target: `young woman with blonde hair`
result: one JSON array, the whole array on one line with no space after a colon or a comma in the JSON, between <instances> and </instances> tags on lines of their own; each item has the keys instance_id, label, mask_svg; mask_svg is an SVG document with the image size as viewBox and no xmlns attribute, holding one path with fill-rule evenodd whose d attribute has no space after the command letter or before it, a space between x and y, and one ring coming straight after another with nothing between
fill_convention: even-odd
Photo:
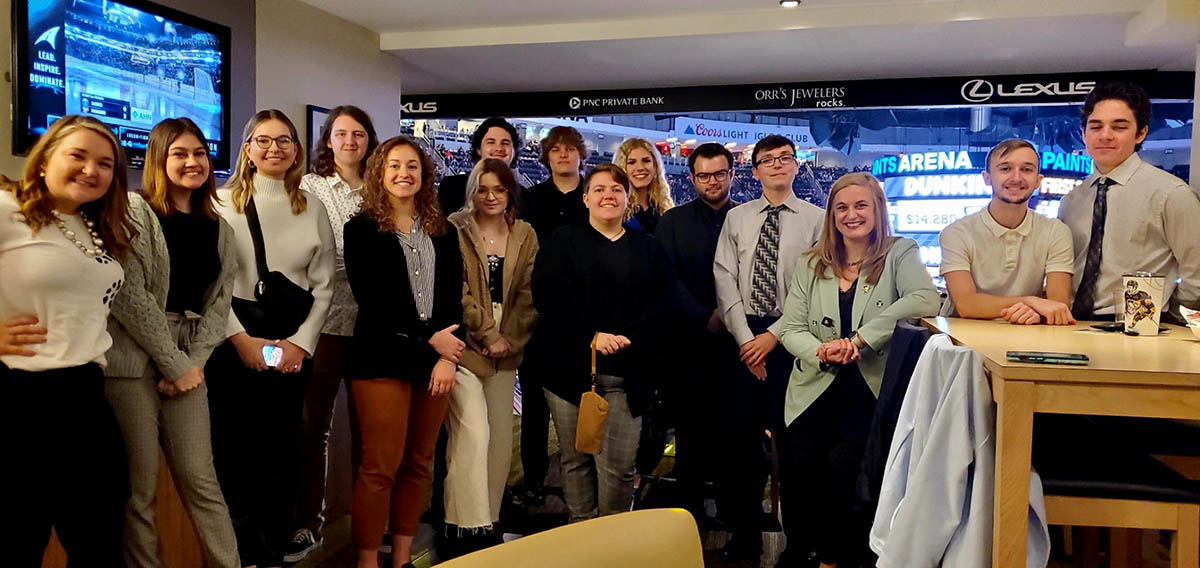
<instances>
[{"instance_id":1,"label":"young woman with blonde hair","mask_svg":"<svg viewBox=\"0 0 1200 568\"><path fill-rule=\"evenodd\" d=\"M459 244L463 255L466 289L463 299L467 344L460 362L448 415L447 474L444 493L446 530L451 542L461 543L458 552L468 552L500 541L495 531L512 458L513 426L513 394L517 370L537 316L532 303L531 276L539 245L533 227L517 218L517 184L512 171L500 160L485 157L469 174L464 209L448 217L459 233Z\"/></svg>"},{"instance_id":2,"label":"young woman with blonde hair","mask_svg":"<svg viewBox=\"0 0 1200 568\"><path fill-rule=\"evenodd\" d=\"M263 110L254 115L245 127L234 173L218 194L217 212L233 229L238 268L234 281L232 307L224 333L226 341L215 350L204 372L209 381L213 425L214 455L220 481L235 525L243 565L277 560L292 538L292 512L298 494L298 458L303 402L312 368L311 359L330 304L334 261L334 241L328 216L321 202L299 188L303 172L303 154L297 131L288 117L278 110Z\"/></svg>"},{"instance_id":3,"label":"young woman with blonde hair","mask_svg":"<svg viewBox=\"0 0 1200 568\"><path fill-rule=\"evenodd\" d=\"M629 177L630 184L629 209L624 220L626 225L649 234L654 234L658 221L665 212L674 206L661 157L652 143L642 138L629 138L619 147L614 157L613 163L620 167Z\"/></svg>"},{"instance_id":4,"label":"young woman with blonde hair","mask_svg":"<svg viewBox=\"0 0 1200 568\"><path fill-rule=\"evenodd\" d=\"M781 342L796 359L787 388L784 411L792 463L791 478L785 482L797 502L812 504L798 523L806 541L788 545L803 558L815 551L823 567L858 565L866 551L868 519L857 519L854 512L854 486L886 360L884 353L898 319L935 315L940 301L914 240L891 236L884 194L880 183L868 173L850 173L836 180L830 192L824 225L816 245L797 266L784 308Z\"/></svg>"},{"instance_id":5,"label":"young woman with blonde hair","mask_svg":"<svg viewBox=\"0 0 1200 568\"><path fill-rule=\"evenodd\" d=\"M214 348L223 340L236 263L232 230L215 212L216 186L204 133L188 118L160 121L149 134L141 194L130 194L130 211L139 232L125 263L126 282L113 302L109 327L114 343L108 352L106 394L115 411L128 451L132 495L125 514L125 557L129 566L161 567L155 509L161 444L179 493L196 528L209 566L235 568L240 565L232 523L213 465L208 399L203 369Z\"/></svg>"},{"instance_id":6,"label":"young woman with blonde hair","mask_svg":"<svg viewBox=\"0 0 1200 568\"><path fill-rule=\"evenodd\" d=\"M56 120L29 152L20 181L0 176L0 377L9 402L2 425L11 436L9 505L22 516L14 525L8 561L19 566L39 566L53 527L72 565L122 566L121 535L129 481L120 431L104 392L103 370L112 340L107 327L110 306L126 278L122 265L137 231L128 214L126 159L115 135L105 125L90 117L71 115Z\"/></svg>"}]
</instances>

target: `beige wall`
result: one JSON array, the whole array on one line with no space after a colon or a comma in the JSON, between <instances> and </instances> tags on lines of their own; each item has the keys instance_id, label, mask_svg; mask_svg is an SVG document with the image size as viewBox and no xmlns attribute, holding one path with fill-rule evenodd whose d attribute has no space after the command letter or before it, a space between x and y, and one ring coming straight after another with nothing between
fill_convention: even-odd
<instances>
[{"instance_id":1,"label":"beige wall","mask_svg":"<svg viewBox=\"0 0 1200 568\"><path fill-rule=\"evenodd\" d=\"M306 116L305 106L309 104L330 108L342 104L353 104L365 110L371 117L381 140L397 134L399 129L400 60L379 50L378 37L367 29L337 18L297 0L257 0L256 21L257 109L276 108L285 112L304 136ZM243 125L234 125L239 134Z\"/></svg>"}]
</instances>

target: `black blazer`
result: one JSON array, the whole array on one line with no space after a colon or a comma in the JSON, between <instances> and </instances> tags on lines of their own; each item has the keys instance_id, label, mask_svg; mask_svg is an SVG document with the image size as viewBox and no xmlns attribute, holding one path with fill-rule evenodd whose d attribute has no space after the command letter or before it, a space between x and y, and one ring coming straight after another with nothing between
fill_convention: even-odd
<instances>
[{"instance_id":1,"label":"black blazer","mask_svg":"<svg viewBox=\"0 0 1200 568\"><path fill-rule=\"evenodd\" d=\"M344 225L344 254L347 277L359 309L356 321L347 376L351 379L396 378L418 382L427 381L440 355L427 343L432 334L454 324L461 325L454 333L461 339L465 337L462 314L463 264L456 231L450 226L443 236L431 237L435 251L434 301L430 319L424 323L419 319L409 282L407 264L401 244L393 232L380 232L378 224L365 213L360 213Z\"/></svg>"},{"instance_id":2,"label":"black blazer","mask_svg":"<svg viewBox=\"0 0 1200 568\"><path fill-rule=\"evenodd\" d=\"M457 174L459 175L447 176L442 179L438 187L438 194L439 204L442 209L444 215L448 216L462 208L465 202L466 186L470 174Z\"/></svg>"}]
</instances>

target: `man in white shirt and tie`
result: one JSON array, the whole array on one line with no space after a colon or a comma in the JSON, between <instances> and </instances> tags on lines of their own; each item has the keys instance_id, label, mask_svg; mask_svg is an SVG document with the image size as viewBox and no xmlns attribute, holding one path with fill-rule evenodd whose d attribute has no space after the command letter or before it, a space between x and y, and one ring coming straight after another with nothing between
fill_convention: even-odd
<instances>
[{"instance_id":1,"label":"man in white shirt and tie","mask_svg":"<svg viewBox=\"0 0 1200 568\"><path fill-rule=\"evenodd\" d=\"M752 152L753 174L762 184L762 197L730 209L718 240L714 268L718 307L724 324L739 345L739 360L732 364L728 397L732 415L727 431L727 466L722 478L726 495L718 504L733 536L720 555L725 562L756 562L762 551L761 502L766 478L765 457L763 451L764 429L772 429L775 446L780 452L786 451L783 404L793 358L779 343L782 309L796 264L818 239L824 220L824 210L797 198L791 187L799 169L793 142L783 136L771 135L759 140ZM797 530L789 530L799 515L808 514L801 505L787 506L787 489L780 489L785 502L784 531L790 543L779 562L782 567L806 560L810 550ZM780 467L788 467L786 456L779 455Z\"/></svg>"},{"instance_id":2,"label":"man in white shirt and tie","mask_svg":"<svg viewBox=\"0 0 1200 568\"><path fill-rule=\"evenodd\" d=\"M1113 319L1116 292L1123 289L1120 283L1123 274L1142 271L1166 277L1164 297L1170 299L1163 318L1179 321L1178 304L1200 309L1200 195L1180 179L1141 160L1137 154L1148 133L1151 108L1149 97L1143 89L1130 83L1107 83L1098 85L1086 98L1082 111L1083 140L1088 153L1094 162L1096 170L1062 200L1059 217L1072 231L1075 255L1073 315L1078 320Z\"/></svg>"}]
</instances>

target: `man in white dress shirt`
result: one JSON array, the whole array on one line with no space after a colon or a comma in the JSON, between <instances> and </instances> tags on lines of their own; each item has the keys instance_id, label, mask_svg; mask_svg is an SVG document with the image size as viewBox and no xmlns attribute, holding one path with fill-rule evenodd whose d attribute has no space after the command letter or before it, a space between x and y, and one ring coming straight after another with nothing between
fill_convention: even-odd
<instances>
[{"instance_id":1,"label":"man in white dress shirt","mask_svg":"<svg viewBox=\"0 0 1200 568\"><path fill-rule=\"evenodd\" d=\"M1143 89L1131 83L1100 84L1087 96L1082 111L1083 140L1088 153L1095 163L1095 171L1062 200L1059 217L1072 231L1075 252L1074 297L1071 310L1077 320L1112 319L1116 294L1123 291L1121 275L1140 271L1165 276L1164 298L1170 298L1163 318L1179 322L1178 304L1200 309L1200 195L1180 179L1141 160L1137 153L1148 133L1151 109L1149 97Z\"/></svg>"},{"instance_id":2,"label":"man in white dress shirt","mask_svg":"<svg viewBox=\"0 0 1200 568\"><path fill-rule=\"evenodd\" d=\"M775 447L781 452L786 450L783 404L793 358L779 343L783 305L796 264L818 239L824 220L824 210L797 198L791 187L799 169L793 142L782 136L772 134L758 141L752 153L753 174L762 184L762 197L730 209L718 239L714 268L718 308L725 326L739 346L739 360L732 365L728 397L732 419L728 428L727 469L722 476L726 497L718 505L734 536L720 555L725 562L756 562L762 551L761 501L766 478L765 458L763 453L764 429L772 429ZM778 565L788 566L806 559L810 550L797 530L789 530L799 515L808 514L800 505L785 506L784 531L790 543ZM780 467L787 467L787 458L779 455ZM786 488L781 493L787 504Z\"/></svg>"}]
</instances>

